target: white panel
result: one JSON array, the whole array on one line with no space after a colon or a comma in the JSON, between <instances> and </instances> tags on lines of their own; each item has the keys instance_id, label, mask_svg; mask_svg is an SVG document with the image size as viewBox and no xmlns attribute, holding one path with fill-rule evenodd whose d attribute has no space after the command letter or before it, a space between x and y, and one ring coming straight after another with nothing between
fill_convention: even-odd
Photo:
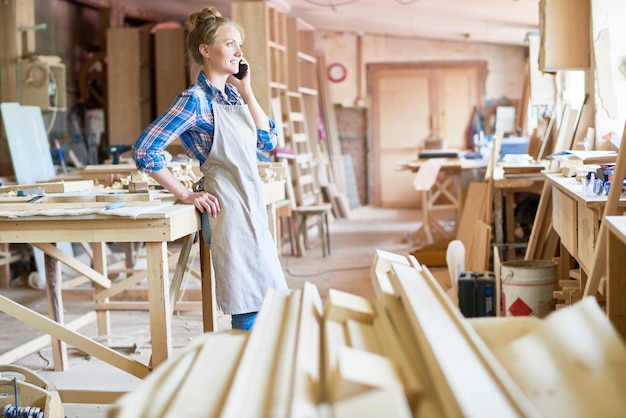
<instances>
[{"instance_id":1,"label":"white panel","mask_svg":"<svg viewBox=\"0 0 626 418\"><path fill-rule=\"evenodd\" d=\"M41 110L38 106L22 106L18 103L1 103L0 108L1 112L17 183L22 184L27 184L50 180L55 174L48 138L44 125Z\"/></svg>"}]
</instances>

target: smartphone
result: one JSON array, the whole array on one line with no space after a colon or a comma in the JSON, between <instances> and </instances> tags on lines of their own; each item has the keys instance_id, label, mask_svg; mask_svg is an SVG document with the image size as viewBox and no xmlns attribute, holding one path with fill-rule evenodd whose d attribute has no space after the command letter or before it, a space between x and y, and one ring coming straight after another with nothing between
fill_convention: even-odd
<instances>
[{"instance_id":1,"label":"smartphone","mask_svg":"<svg viewBox=\"0 0 626 418\"><path fill-rule=\"evenodd\" d=\"M239 65L239 72L233 75L235 77L241 80L244 76L248 69L248 65L244 63L240 62Z\"/></svg>"}]
</instances>

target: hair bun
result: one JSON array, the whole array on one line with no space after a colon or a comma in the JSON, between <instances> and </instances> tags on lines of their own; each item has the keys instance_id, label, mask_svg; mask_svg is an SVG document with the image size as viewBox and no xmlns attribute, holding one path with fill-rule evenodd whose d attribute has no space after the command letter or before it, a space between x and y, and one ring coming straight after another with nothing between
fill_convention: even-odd
<instances>
[{"instance_id":1,"label":"hair bun","mask_svg":"<svg viewBox=\"0 0 626 418\"><path fill-rule=\"evenodd\" d=\"M204 23L208 21L214 21L217 17L221 17L221 13L217 9L213 7L206 7L199 11L194 13L189 16L188 21L189 29L191 30L199 24Z\"/></svg>"}]
</instances>

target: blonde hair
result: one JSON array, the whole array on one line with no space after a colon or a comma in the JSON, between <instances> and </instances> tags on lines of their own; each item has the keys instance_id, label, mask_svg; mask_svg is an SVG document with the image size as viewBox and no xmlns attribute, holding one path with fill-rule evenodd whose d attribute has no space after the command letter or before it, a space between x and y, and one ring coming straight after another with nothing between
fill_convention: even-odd
<instances>
[{"instance_id":1,"label":"blonde hair","mask_svg":"<svg viewBox=\"0 0 626 418\"><path fill-rule=\"evenodd\" d=\"M223 27L228 25L233 26L238 29L243 39L243 30L238 24L231 20L222 16L220 12L213 7L206 7L201 10L190 15L187 22L188 34L186 42L187 50L190 60L202 66L203 62L203 57L199 51L199 46L202 44L213 45L219 32Z\"/></svg>"}]
</instances>

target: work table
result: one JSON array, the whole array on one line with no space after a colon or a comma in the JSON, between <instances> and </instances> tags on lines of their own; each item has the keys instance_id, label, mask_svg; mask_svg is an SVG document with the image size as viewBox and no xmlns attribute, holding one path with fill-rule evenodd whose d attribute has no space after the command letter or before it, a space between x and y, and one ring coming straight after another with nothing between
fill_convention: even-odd
<instances>
[{"instance_id":1,"label":"work table","mask_svg":"<svg viewBox=\"0 0 626 418\"><path fill-rule=\"evenodd\" d=\"M49 319L5 297L0 294L0 310L50 335L52 342L55 370L63 371L67 363L65 342L137 377L143 378L155 367L169 358L172 352L171 333L171 319L190 252L195 242L200 242L205 259L201 263L203 281L202 292L202 310L206 331L213 331L216 318L209 252L196 233L202 228L199 213L193 205L179 204L167 193L156 192L135 201L130 193L110 191L96 191L97 198L84 200L79 193L71 197L71 193L47 194L41 203L28 203L12 201L0 202L0 243L28 243L44 252L46 281L49 302ZM62 277L57 273L57 262L61 262L93 282L96 317L99 335L110 335L109 310L122 309L110 299L127 289L145 280L147 284L147 306L149 310L152 356L150 364L145 365L78 333L63 322ZM124 243L145 243L147 269L135 272L124 280L113 282L108 278L105 245L109 242ZM90 243L93 254L92 266L83 263L56 247L59 242ZM264 182L265 196L269 215L274 211L274 203L285 196L284 181ZM126 201L122 207L104 209L112 200ZM90 395L80 393L72 395L77 402L85 402ZM175 241L180 245L180 251L171 253L167 245ZM126 309L138 309L130 305L142 302L126 302ZM275 217L270 216L270 227L275 230ZM172 276L170 268L172 264L177 265Z\"/></svg>"},{"instance_id":2,"label":"work table","mask_svg":"<svg viewBox=\"0 0 626 418\"><path fill-rule=\"evenodd\" d=\"M572 177L565 177L558 173L546 173L545 176L552 187L552 196L553 208L552 217L554 229L560 237L562 245L579 264L584 272L588 274L593 261L595 245L598 237L600 224L607 199L607 196L583 196L583 185ZM626 208L626 200L621 199L617 206Z\"/></svg>"}]
</instances>

